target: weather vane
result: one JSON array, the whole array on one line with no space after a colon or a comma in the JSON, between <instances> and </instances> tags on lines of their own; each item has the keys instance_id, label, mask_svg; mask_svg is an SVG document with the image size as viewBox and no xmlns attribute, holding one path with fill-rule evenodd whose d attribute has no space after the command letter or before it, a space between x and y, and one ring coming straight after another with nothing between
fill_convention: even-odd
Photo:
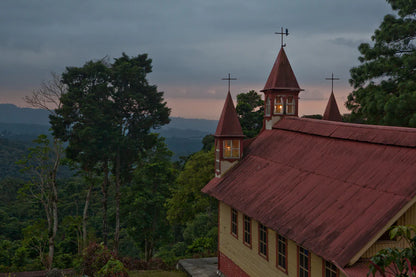
<instances>
[{"instance_id":1,"label":"weather vane","mask_svg":"<svg viewBox=\"0 0 416 277\"><path fill-rule=\"evenodd\" d=\"M325 80L331 80L332 85L331 92L333 92L333 84L334 82L332 81L337 80L341 80L338 78L334 78L334 75L333 72L331 78L325 78Z\"/></svg>"},{"instance_id":2,"label":"weather vane","mask_svg":"<svg viewBox=\"0 0 416 277\"><path fill-rule=\"evenodd\" d=\"M222 80L228 80L228 92L230 92L230 81L233 80L238 80L236 78L232 78L230 77L230 73L228 73L228 78L222 78Z\"/></svg>"},{"instance_id":3,"label":"weather vane","mask_svg":"<svg viewBox=\"0 0 416 277\"><path fill-rule=\"evenodd\" d=\"M281 32L275 32L275 34L280 34L281 36L281 46L282 48L286 46L287 45L283 43L283 37L284 35L288 36L289 34L287 27L285 30L285 33L282 26L281 28Z\"/></svg>"}]
</instances>

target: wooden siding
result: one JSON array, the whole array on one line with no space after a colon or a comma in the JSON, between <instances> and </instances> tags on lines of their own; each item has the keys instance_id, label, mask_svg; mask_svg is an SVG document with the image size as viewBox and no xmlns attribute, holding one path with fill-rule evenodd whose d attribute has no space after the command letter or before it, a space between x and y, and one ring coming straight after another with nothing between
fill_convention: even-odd
<instances>
[{"instance_id":1,"label":"wooden siding","mask_svg":"<svg viewBox=\"0 0 416 277\"><path fill-rule=\"evenodd\" d=\"M376 254L379 251L385 248L398 247L402 248L406 247L406 242L403 240L397 241L381 240L379 241L378 241L369 248L361 257L362 258L370 258ZM416 223L416 204L414 204L397 220L397 224L400 225L415 225Z\"/></svg>"},{"instance_id":2,"label":"wooden siding","mask_svg":"<svg viewBox=\"0 0 416 277\"><path fill-rule=\"evenodd\" d=\"M219 251L230 259L250 276L282 276L297 277L298 262L297 255L297 245L294 241L288 240L287 248L288 254L288 274L277 268L276 263L276 232L268 228L268 261L258 254L258 248L258 222L252 219L252 247L250 248L243 243L243 213L238 212L238 238L230 234L231 228L231 207L220 201L219 210L220 208L219 237ZM322 258L312 253L311 256L311 277L322 277ZM346 276L340 273L340 277Z\"/></svg>"}]
</instances>

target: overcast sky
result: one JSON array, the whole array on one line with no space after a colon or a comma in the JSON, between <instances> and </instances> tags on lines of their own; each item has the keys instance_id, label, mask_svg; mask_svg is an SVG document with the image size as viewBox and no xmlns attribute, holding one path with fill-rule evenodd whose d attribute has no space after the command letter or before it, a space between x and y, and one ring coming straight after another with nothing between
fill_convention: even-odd
<instances>
[{"instance_id":1,"label":"overcast sky","mask_svg":"<svg viewBox=\"0 0 416 277\"><path fill-rule=\"evenodd\" d=\"M230 74L239 80L233 82L231 88L233 97L250 89L262 90L280 47L280 36L273 34L282 27L288 28L290 35L285 39L287 55L300 85L306 91L301 93L300 114L322 113L330 91L330 82L324 80L333 73L342 80L335 82L334 90L340 108L344 112L343 103L351 89L348 83L350 67L358 64L358 45L362 42L369 42L372 34L387 13L392 13L389 5L383 0L258 0L254 1L238 0L99 0L0 0L0 103L12 103L23 106L22 98L40 85L42 81L50 79L50 72L62 73L66 66L82 66L87 60L96 60L104 57L117 58L124 52L131 56L147 52L153 61L153 72L149 76L149 81L163 91L174 116L217 119L227 92L227 82L220 80Z\"/></svg>"}]
</instances>

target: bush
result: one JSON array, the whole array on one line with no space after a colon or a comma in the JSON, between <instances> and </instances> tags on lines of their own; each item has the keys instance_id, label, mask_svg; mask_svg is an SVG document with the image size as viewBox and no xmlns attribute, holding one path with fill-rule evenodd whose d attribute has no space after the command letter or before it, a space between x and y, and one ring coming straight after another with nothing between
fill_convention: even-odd
<instances>
[{"instance_id":1,"label":"bush","mask_svg":"<svg viewBox=\"0 0 416 277\"><path fill-rule=\"evenodd\" d=\"M112 277L116 276L121 277L128 277L128 275L127 271L122 262L116 259L112 258L98 271L98 273L94 276L101 277Z\"/></svg>"},{"instance_id":2,"label":"bush","mask_svg":"<svg viewBox=\"0 0 416 277\"><path fill-rule=\"evenodd\" d=\"M61 270L60 270L56 268L55 268L51 270L46 274L46 277L64 277L64 275Z\"/></svg>"},{"instance_id":3,"label":"bush","mask_svg":"<svg viewBox=\"0 0 416 277\"><path fill-rule=\"evenodd\" d=\"M84 275L90 276L94 276L102 267L104 267L111 258L115 258L114 256L108 248L101 244L91 243L88 247L84 249L81 259L79 267L79 271Z\"/></svg>"}]
</instances>

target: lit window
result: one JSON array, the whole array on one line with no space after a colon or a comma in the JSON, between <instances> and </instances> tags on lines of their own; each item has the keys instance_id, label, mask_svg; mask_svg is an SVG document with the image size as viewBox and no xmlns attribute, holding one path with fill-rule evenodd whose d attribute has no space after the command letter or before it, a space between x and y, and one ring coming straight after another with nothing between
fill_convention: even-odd
<instances>
[{"instance_id":1,"label":"lit window","mask_svg":"<svg viewBox=\"0 0 416 277\"><path fill-rule=\"evenodd\" d=\"M286 99L286 114L295 114L295 101L293 96L288 96Z\"/></svg>"},{"instance_id":2,"label":"lit window","mask_svg":"<svg viewBox=\"0 0 416 277\"><path fill-rule=\"evenodd\" d=\"M236 237L238 236L238 214L237 210L233 209L231 211L231 234Z\"/></svg>"},{"instance_id":3,"label":"lit window","mask_svg":"<svg viewBox=\"0 0 416 277\"><path fill-rule=\"evenodd\" d=\"M271 102L269 97L267 97L266 103L266 107L265 112L266 116L270 116L271 108Z\"/></svg>"},{"instance_id":4,"label":"lit window","mask_svg":"<svg viewBox=\"0 0 416 277\"><path fill-rule=\"evenodd\" d=\"M299 257L299 262L298 266L299 270L299 277L309 277L309 273L310 267L309 269L310 264L310 260L309 251L305 249L302 247L298 247Z\"/></svg>"},{"instance_id":5,"label":"lit window","mask_svg":"<svg viewBox=\"0 0 416 277\"><path fill-rule=\"evenodd\" d=\"M244 243L249 246L251 246L251 218L245 215L244 216Z\"/></svg>"},{"instance_id":6,"label":"lit window","mask_svg":"<svg viewBox=\"0 0 416 277\"><path fill-rule=\"evenodd\" d=\"M224 140L223 145L224 146L223 151L223 157L226 158L239 158L240 156L240 141L238 140Z\"/></svg>"},{"instance_id":7,"label":"lit window","mask_svg":"<svg viewBox=\"0 0 416 277\"><path fill-rule=\"evenodd\" d=\"M267 259L268 257L268 250L267 239L268 241L267 234L267 227L259 223L259 254Z\"/></svg>"},{"instance_id":8,"label":"lit window","mask_svg":"<svg viewBox=\"0 0 416 277\"><path fill-rule=\"evenodd\" d=\"M287 272L287 239L284 237L280 235L277 235L277 266L285 272Z\"/></svg>"},{"instance_id":9,"label":"lit window","mask_svg":"<svg viewBox=\"0 0 416 277\"><path fill-rule=\"evenodd\" d=\"M327 261L325 261L325 273L324 277L337 277L338 275L338 271L337 267L333 264Z\"/></svg>"},{"instance_id":10,"label":"lit window","mask_svg":"<svg viewBox=\"0 0 416 277\"><path fill-rule=\"evenodd\" d=\"M282 97L278 96L275 98L274 109L274 114L283 114L283 101Z\"/></svg>"}]
</instances>

